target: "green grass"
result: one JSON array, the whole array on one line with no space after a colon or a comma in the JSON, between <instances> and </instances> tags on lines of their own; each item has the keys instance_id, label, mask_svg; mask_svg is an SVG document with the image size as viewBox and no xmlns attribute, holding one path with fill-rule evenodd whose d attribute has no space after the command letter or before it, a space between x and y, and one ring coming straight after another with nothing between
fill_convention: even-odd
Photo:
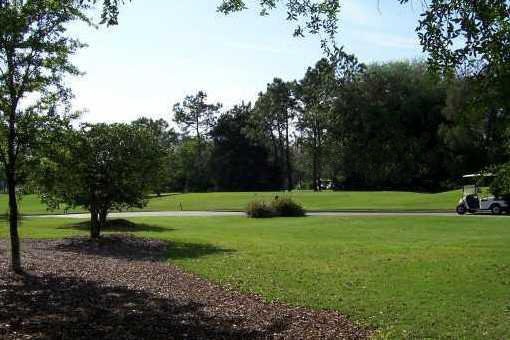
<instances>
[{"instance_id":1,"label":"green grass","mask_svg":"<svg viewBox=\"0 0 510 340\"><path fill-rule=\"evenodd\" d=\"M460 191L452 191L434 194L407 192L330 192L297 191L290 194L286 194L282 192L229 192L207 193L171 194L161 197L151 198L145 210L155 211L192 210L244 210L251 199L273 199L275 195L283 196L290 195L297 201L303 204L304 208L309 211L318 210L407 210L454 210L460 195ZM21 209L24 214L45 214L49 213L38 197L34 195L27 195L21 202ZM7 210L7 195L0 195L0 212ZM55 213L62 213L61 209Z\"/></svg>"},{"instance_id":2,"label":"green grass","mask_svg":"<svg viewBox=\"0 0 510 340\"><path fill-rule=\"evenodd\" d=\"M142 225L137 235L173 241L168 260L186 269L216 282L232 285L240 290L258 293L270 300L278 299L287 303L323 309L334 309L348 315L354 320L378 328L380 337L397 338L437 338L502 339L510 337L510 218L452 217L432 217L350 218L317 217L258 220L239 217L204 218L137 218L131 220ZM50 238L87 232L70 227L71 220L37 219L25 219L21 229L23 237ZM6 236L6 227L0 230L0 236Z\"/></svg>"}]
</instances>

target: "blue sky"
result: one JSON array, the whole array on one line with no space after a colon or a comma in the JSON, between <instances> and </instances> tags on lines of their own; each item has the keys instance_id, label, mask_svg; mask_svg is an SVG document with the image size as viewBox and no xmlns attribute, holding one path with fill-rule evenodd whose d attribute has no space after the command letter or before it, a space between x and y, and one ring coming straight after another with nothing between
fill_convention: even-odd
<instances>
[{"instance_id":1,"label":"blue sky","mask_svg":"<svg viewBox=\"0 0 510 340\"><path fill-rule=\"evenodd\" d=\"M73 60L86 74L82 77L69 81L75 93L74 110L89 110L81 119L89 121L129 121L141 116L172 119L171 106L186 95L202 90L207 92L211 101L220 101L227 107L242 101L254 100L259 92L275 77L292 80L301 78L307 67L313 64L323 55L317 37L292 38L293 24L285 21L285 14L279 10L268 17L260 17L255 8L228 17L216 12L217 0L134 0L121 9L120 26L95 29L80 26L72 28L73 32L90 46L80 52ZM339 43L345 45L347 51L356 54L360 60L367 63L401 59L423 58L414 30L421 10L419 6L399 5L397 0L344 0L340 20Z\"/></svg>"}]
</instances>

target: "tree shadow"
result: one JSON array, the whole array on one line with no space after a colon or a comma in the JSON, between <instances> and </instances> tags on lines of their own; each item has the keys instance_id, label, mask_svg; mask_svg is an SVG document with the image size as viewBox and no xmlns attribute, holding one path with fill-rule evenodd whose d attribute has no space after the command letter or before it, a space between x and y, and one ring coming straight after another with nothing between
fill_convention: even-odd
<instances>
[{"instance_id":1,"label":"tree shadow","mask_svg":"<svg viewBox=\"0 0 510 340\"><path fill-rule=\"evenodd\" d=\"M216 246L211 244L201 243L192 243L182 242L168 241L168 249L166 255L166 259L176 259L197 258L211 255L220 254L229 254L237 252L233 249L228 249Z\"/></svg>"},{"instance_id":2,"label":"tree shadow","mask_svg":"<svg viewBox=\"0 0 510 340\"><path fill-rule=\"evenodd\" d=\"M109 232L161 232L172 231L176 229L141 223L136 223L123 219L113 219L111 220L107 220L105 224L102 229L102 231ZM89 221L80 222L69 224L56 228L59 229L71 229L83 231L86 230L90 230L91 225Z\"/></svg>"},{"instance_id":3,"label":"tree shadow","mask_svg":"<svg viewBox=\"0 0 510 340\"><path fill-rule=\"evenodd\" d=\"M226 249L209 244L201 243L189 243L140 238L127 234L112 234L104 236L98 240L94 240L84 237L79 237L67 238L62 241L57 242L52 248L56 251L70 253L89 255L122 259L144 261L157 261L164 262L174 259L197 258L217 254L232 253L236 251L232 249Z\"/></svg>"},{"instance_id":4,"label":"tree shadow","mask_svg":"<svg viewBox=\"0 0 510 340\"><path fill-rule=\"evenodd\" d=\"M0 337L31 337L55 339L177 339L181 338L222 339L270 338L275 332L281 332L288 328L289 324L276 320L263 329L247 326L238 328L240 317L218 313L208 314L201 308L205 305L192 301L186 302L149 293L143 290L137 290L116 286L107 286L98 282L88 281L80 278L42 274L35 276L27 274L19 280L0 277Z\"/></svg>"}]
</instances>

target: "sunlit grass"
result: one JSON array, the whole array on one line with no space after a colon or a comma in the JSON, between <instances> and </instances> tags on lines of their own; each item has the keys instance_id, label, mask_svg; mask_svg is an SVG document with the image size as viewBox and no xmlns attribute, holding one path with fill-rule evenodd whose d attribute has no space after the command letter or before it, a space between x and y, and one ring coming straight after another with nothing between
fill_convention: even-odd
<instances>
[{"instance_id":1,"label":"sunlit grass","mask_svg":"<svg viewBox=\"0 0 510 340\"><path fill-rule=\"evenodd\" d=\"M390 338L468 338L505 339L510 335L510 218L452 217L355 217L335 218L331 217L281 218L266 220L256 220L240 217L202 218L138 218L130 220L144 225L137 235L173 241L168 259L182 268L219 283L232 285L243 291L255 292L270 300L277 299L291 304L323 309L334 309L346 314L356 321L375 327ZM48 219L25 219L22 223L21 232L24 237L55 238L79 233L86 234L86 229L73 227L77 221ZM6 236L7 228L2 228L0 235Z\"/></svg>"}]
</instances>

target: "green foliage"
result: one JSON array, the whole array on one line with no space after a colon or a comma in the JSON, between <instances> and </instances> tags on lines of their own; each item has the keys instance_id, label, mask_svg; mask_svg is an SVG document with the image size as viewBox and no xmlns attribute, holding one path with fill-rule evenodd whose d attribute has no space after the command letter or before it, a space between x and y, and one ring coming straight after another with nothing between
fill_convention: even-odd
<instances>
[{"instance_id":1,"label":"green foliage","mask_svg":"<svg viewBox=\"0 0 510 340\"><path fill-rule=\"evenodd\" d=\"M497 197L502 197L510 200L510 163L506 163L508 164L501 165L497 170L494 178L490 186L490 189L493 195Z\"/></svg>"},{"instance_id":2,"label":"green foliage","mask_svg":"<svg viewBox=\"0 0 510 340\"><path fill-rule=\"evenodd\" d=\"M200 143L209 135L211 128L215 125L216 115L222 107L221 103L213 104L207 104L207 95L204 91L200 91L195 95L187 95L182 103L176 103L173 108L174 116L174 122L178 124L183 131L185 136L189 136L191 133Z\"/></svg>"},{"instance_id":3,"label":"green foliage","mask_svg":"<svg viewBox=\"0 0 510 340\"><path fill-rule=\"evenodd\" d=\"M152 181L152 186L151 190L156 193L160 194L171 190L172 184L172 179L174 175L175 167L173 163L173 158L178 142L178 137L173 128L170 128L168 122L162 119L156 120L142 117L131 123L135 126L144 129L148 129L153 137L156 138L158 144L161 149L162 155L159 166Z\"/></svg>"},{"instance_id":4,"label":"green foliage","mask_svg":"<svg viewBox=\"0 0 510 340\"><path fill-rule=\"evenodd\" d=\"M444 85L429 76L424 63L394 62L392 63L370 65L365 72L359 75L357 79L343 84L338 94L329 131L331 138L331 148L336 153L332 156L334 173L332 177L344 177L346 185L356 187L360 186L390 188L434 188L446 175L442 156L442 144L437 133L439 126L443 123L442 110L446 95Z\"/></svg>"},{"instance_id":5,"label":"green foliage","mask_svg":"<svg viewBox=\"0 0 510 340\"><path fill-rule=\"evenodd\" d=\"M246 209L246 213L249 217L256 218L267 218L276 216L275 211L271 205L262 200L253 200L248 203L248 205Z\"/></svg>"},{"instance_id":6,"label":"green foliage","mask_svg":"<svg viewBox=\"0 0 510 340\"><path fill-rule=\"evenodd\" d=\"M91 23L86 15L89 5L83 1L55 1L51 0L29 1L20 1L2 0L0 4L0 160L6 168L6 176L9 198L9 220L11 235L12 268L16 273L21 273L20 247L18 233L18 216L17 197L22 191L18 189L25 183L29 174L32 170L33 161L37 159L37 153L44 143L51 143L51 138L46 138L49 132L48 126L56 122L67 124L67 117L61 118L68 112L70 100L72 96L64 81L65 77L78 75L80 71L71 63L71 56L84 45L66 33L70 23L78 21Z\"/></svg>"},{"instance_id":7,"label":"green foliage","mask_svg":"<svg viewBox=\"0 0 510 340\"><path fill-rule=\"evenodd\" d=\"M297 102L293 92L294 84L275 78L272 83L268 84L265 92L261 92L255 104L252 121L254 126L253 133L266 143L267 147L272 151L272 156L280 168L284 170L286 186L286 190L292 190L294 186L292 157L291 152L292 136L291 132L292 128L292 122L295 117L297 109Z\"/></svg>"},{"instance_id":8,"label":"green foliage","mask_svg":"<svg viewBox=\"0 0 510 340\"><path fill-rule=\"evenodd\" d=\"M285 197L281 198L277 196L269 203L260 199L256 199L249 202L246 209L246 213L249 217L256 218L281 217L298 217L305 216L305 211L301 205L297 203L289 197Z\"/></svg>"},{"instance_id":9,"label":"green foliage","mask_svg":"<svg viewBox=\"0 0 510 340\"><path fill-rule=\"evenodd\" d=\"M294 0L285 3L287 15L287 20L296 23L294 32L294 36L301 37L306 33L313 34L321 34L325 37L333 38L337 30L337 15L340 8L340 1L321 0L317 1L298 0ZM242 11L248 8L246 5L247 1L243 0L222 0L217 10L226 14ZM258 2L260 15L264 16L267 15L284 2L280 0L262 0ZM323 45L326 44L326 39L323 39Z\"/></svg>"},{"instance_id":10,"label":"green foliage","mask_svg":"<svg viewBox=\"0 0 510 340\"><path fill-rule=\"evenodd\" d=\"M271 206L277 216L284 217L301 217L306 215L305 211L302 206L289 197L284 197L280 198L278 197L271 202Z\"/></svg>"},{"instance_id":11,"label":"green foliage","mask_svg":"<svg viewBox=\"0 0 510 340\"><path fill-rule=\"evenodd\" d=\"M242 104L221 115L211 133L213 145L211 158L212 180L215 190L226 191L275 190L281 189L281 169L270 159L270 152L264 142L250 136L249 131L253 124L250 120L252 116L252 110L251 105Z\"/></svg>"},{"instance_id":12,"label":"green foliage","mask_svg":"<svg viewBox=\"0 0 510 340\"><path fill-rule=\"evenodd\" d=\"M105 223L108 212L133 207L142 208L147 204L146 197L153 185L159 180L159 170L165 154L158 135L154 135L152 130L138 125L116 124L109 125L105 124L86 124L78 131L70 131L66 137L68 147L47 155L41 161L42 170L38 180L44 201L51 207L57 207L61 204L65 204L71 207L82 206L91 212L92 225L97 228L95 237L99 236L100 227Z\"/></svg>"}]
</instances>

